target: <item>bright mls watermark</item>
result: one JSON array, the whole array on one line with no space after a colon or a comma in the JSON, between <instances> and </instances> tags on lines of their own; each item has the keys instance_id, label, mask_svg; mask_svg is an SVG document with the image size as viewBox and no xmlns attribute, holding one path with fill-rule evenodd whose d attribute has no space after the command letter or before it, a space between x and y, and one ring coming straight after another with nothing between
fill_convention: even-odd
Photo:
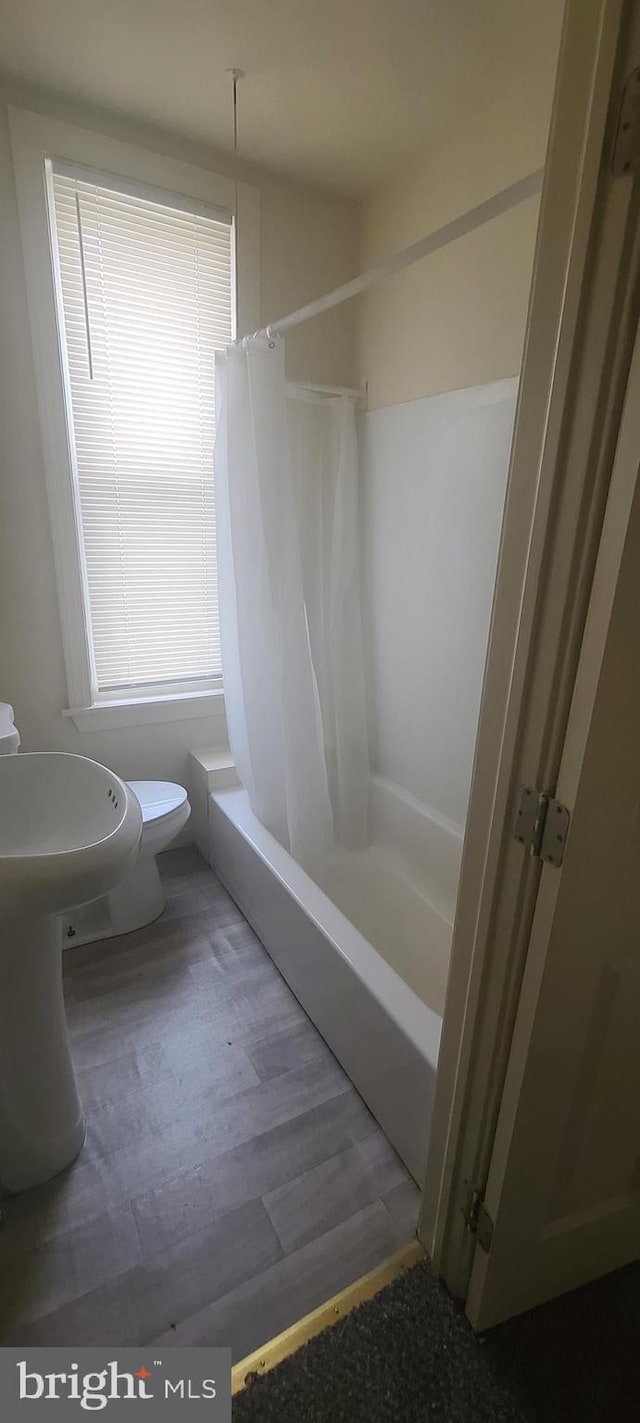
<instances>
[{"instance_id":1,"label":"bright mls watermark","mask_svg":"<svg viewBox=\"0 0 640 1423\"><path fill-rule=\"evenodd\" d=\"M0 1417L12 1418L23 1411L35 1418L37 1405L41 1405L51 1422L91 1413L133 1416L133 1409L146 1408L146 1416L169 1420L195 1417L205 1413L210 1423L231 1423L231 1350L222 1348L178 1348L160 1350L104 1348L61 1349L57 1348L0 1349Z\"/></svg>"}]
</instances>

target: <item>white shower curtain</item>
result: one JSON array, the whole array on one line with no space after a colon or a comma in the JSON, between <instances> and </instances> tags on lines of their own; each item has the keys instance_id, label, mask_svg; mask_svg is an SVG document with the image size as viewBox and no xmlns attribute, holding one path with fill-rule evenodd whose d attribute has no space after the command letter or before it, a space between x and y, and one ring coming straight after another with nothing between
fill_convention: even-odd
<instances>
[{"instance_id":1,"label":"white shower curtain","mask_svg":"<svg viewBox=\"0 0 640 1423\"><path fill-rule=\"evenodd\" d=\"M301 863L311 867L333 838L350 845L364 844L367 831L368 765L364 663L360 607L357 540L357 444L353 400L318 396L285 385L284 342L258 335L217 354L215 467L219 588L224 688L230 743L238 771L258 817Z\"/></svg>"}]
</instances>

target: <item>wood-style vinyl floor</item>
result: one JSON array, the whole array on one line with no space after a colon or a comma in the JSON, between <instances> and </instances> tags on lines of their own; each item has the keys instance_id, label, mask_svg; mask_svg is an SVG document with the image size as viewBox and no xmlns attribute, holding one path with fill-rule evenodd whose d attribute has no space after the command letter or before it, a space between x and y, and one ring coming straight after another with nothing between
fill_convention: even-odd
<instances>
[{"instance_id":1,"label":"wood-style vinyl floor","mask_svg":"<svg viewBox=\"0 0 640 1423\"><path fill-rule=\"evenodd\" d=\"M47 1185L4 1201L0 1243L0 1341L6 1345L230 1344L237 1360L381 1262L414 1236L419 1194L382 1132L227 893L193 848L172 850L160 859L167 892L166 911L156 923L134 934L69 950L64 955L66 1003L75 1064L87 1118L87 1143L73 1166Z\"/></svg>"}]
</instances>

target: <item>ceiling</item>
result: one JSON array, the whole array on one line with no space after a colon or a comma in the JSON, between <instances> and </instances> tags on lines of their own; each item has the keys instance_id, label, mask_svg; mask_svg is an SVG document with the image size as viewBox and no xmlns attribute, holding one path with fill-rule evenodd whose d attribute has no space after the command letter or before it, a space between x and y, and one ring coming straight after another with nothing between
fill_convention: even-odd
<instances>
[{"instance_id":1,"label":"ceiling","mask_svg":"<svg viewBox=\"0 0 640 1423\"><path fill-rule=\"evenodd\" d=\"M246 76L238 90L240 147L244 156L288 175L356 195L365 193L441 139L463 105L466 114L494 101L507 80L536 66L546 87L554 58L562 0L343 0L0 0L0 68L10 75L163 127L189 138L228 148L230 141L230 82L225 70L241 66Z\"/></svg>"}]
</instances>

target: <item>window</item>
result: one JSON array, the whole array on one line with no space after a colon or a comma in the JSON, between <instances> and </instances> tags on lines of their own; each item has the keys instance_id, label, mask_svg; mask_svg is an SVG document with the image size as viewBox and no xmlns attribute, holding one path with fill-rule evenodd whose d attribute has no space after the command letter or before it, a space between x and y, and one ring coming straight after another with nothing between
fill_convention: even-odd
<instances>
[{"instance_id":1,"label":"window","mask_svg":"<svg viewBox=\"0 0 640 1423\"><path fill-rule=\"evenodd\" d=\"M117 187L53 164L51 179L55 240L59 274L59 320L69 382L69 419L77 485L79 527L87 589L95 686L98 695L211 681L221 676L217 591L213 473L214 405L214 351L232 340L232 231L229 218Z\"/></svg>"},{"instance_id":2,"label":"window","mask_svg":"<svg viewBox=\"0 0 640 1423\"><path fill-rule=\"evenodd\" d=\"M10 109L10 123L68 689L70 714L81 731L224 714L218 625L213 468L215 350L233 338L236 272L239 330L254 330L260 323L258 189L178 160L24 110ZM233 211L237 214L237 245L233 238Z\"/></svg>"}]
</instances>

